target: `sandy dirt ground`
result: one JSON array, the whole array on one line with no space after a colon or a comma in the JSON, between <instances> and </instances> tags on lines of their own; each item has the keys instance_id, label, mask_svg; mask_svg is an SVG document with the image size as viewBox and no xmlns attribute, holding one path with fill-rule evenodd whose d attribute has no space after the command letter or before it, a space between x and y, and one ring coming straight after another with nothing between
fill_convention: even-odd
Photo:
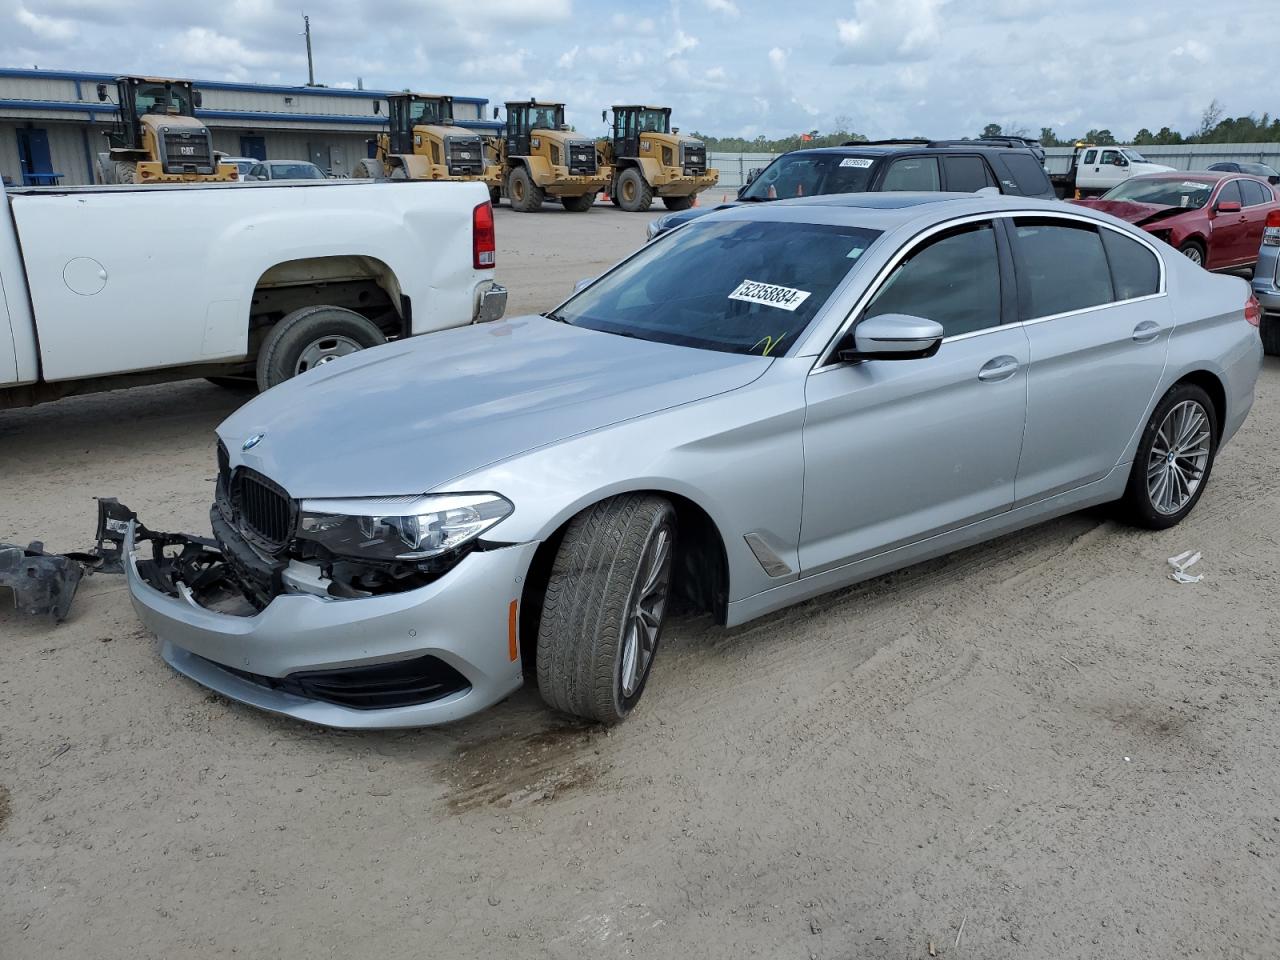
<instances>
[{"instance_id":1,"label":"sandy dirt ground","mask_svg":"<svg viewBox=\"0 0 1280 960\"><path fill-rule=\"evenodd\" d=\"M484 715L446 728L392 733L334 733L264 714L213 695L169 670L134 615L119 577L86 580L69 621L55 626L0 611L0 958L427 957L983 958L1268 957L1280 956L1280 521L1280 363L1267 362L1253 415L1221 456L1199 509L1178 529L1156 534L1125 529L1102 512L1081 513L725 631L697 618L672 624L643 703L631 720L607 733L548 714L529 688ZM0 540L42 539L58 550L88 546L96 494L117 494L155 528L205 530L214 472L213 429L238 399L201 381L65 401L0 415ZM640 242L647 219L604 208L573 216L551 207L536 217L499 212L500 275L513 289L512 312L543 309ZM1192 547L1203 552L1201 584L1173 584L1164 559Z\"/></svg>"}]
</instances>

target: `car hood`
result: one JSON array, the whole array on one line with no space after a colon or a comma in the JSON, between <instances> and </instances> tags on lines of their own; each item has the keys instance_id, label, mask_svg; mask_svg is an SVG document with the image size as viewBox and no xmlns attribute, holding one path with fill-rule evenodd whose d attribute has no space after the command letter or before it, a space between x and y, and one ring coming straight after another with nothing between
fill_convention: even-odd
<instances>
[{"instance_id":1,"label":"car hood","mask_svg":"<svg viewBox=\"0 0 1280 960\"><path fill-rule=\"evenodd\" d=\"M684 347L602 333L534 316L449 330L373 348L327 364L263 393L226 419L217 430L235 465L243 464L267 475L297 498L378 496L424 493L483 466L562 439L741 387L760 376L772 362L765 358Z\"/></svg>"},{"instance_id":2,"label":"car hood","mask_svg":"<svg viewBox=\"0 0 1280 960\"><path fill-rule=\"evenodd\" d=\"M1124 200L1113 200L1093 199L1072 201L1076 204L1107 213L1118 218L1139 226L1187 213L1195 212L1198 208L1185 208L1171 205L1155 204Z\"/></svg>"},{"instance_id":3,"label":"car hood","mask_svg":"<svg viewBox=\"0 0 1280 960\"><path fill-rule=\"evenodd\" d=\"M740 201L727 201L712 206L691 208L687 210L665 214L656 221L662 232L666 232L691 220L713 212L742 205Z\"/></svg>"}]
</instances>

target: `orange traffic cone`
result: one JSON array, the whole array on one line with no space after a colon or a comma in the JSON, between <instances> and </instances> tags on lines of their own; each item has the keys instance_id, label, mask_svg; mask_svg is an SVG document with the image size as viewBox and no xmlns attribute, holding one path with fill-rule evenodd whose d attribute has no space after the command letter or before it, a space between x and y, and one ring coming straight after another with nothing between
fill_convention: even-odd
<instances>
[{"instance_id":1,"label":"orange traffic cone","mask_svg":"<svg viewBox=\"0 0 1280 960\"><path fill-rule=\"evenodd\" d=\"M727 193L724 193L722 197L722 203L728 202L728 198Z\"/></svg>"}]
</instances>

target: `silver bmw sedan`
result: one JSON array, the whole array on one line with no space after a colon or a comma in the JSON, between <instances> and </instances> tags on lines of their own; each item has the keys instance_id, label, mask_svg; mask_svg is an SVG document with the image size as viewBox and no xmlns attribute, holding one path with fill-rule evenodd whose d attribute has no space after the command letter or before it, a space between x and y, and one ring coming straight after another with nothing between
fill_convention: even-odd
<instances>
[{"instance_id":1,"label":"silver bmw sedan","mask_svg":"<svg viewBox=\"0 0 1280 960\"><path fill-rule=\"evenodd\" d=\"M549 312L406 340L348 356L263 393L222 423L211 539L152 533L131 518L125 545L132 600L172 667L231 698L317 723L343 727L401 727L450 721L497 703L530 677L553 709L607 723L623 720L643 697L672 605L678 598L733 626L799 601L1090 505L1110 503L1134 525L1164 529L1186 518L1206 489L1217 453L1249 414L1261 360L1257 305L1243 279L1209 274L1142 231L1102 214L1049 202L971 195L860 194L733 208L704 217L643 248Z\"/></svg>"}]
</instances>

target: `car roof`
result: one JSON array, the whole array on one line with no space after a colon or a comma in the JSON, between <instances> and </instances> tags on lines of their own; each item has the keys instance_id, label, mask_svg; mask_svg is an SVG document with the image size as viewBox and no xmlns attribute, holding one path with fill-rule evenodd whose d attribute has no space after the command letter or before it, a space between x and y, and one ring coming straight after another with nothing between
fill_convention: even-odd
<instances>
[{"instance_id":1,"label":"car roof","mask_svg":"<svg viewBox=\"0 0 1280 960\"><path fill-rule=\"evenodd\" d=\"M955 141L944 143L903 141L898 143L848 143L841 146L801 148L787 152L783 155L843 155L856 154L880 157L903 153L954 153L999 151L1003 152L1030 151L1028 147L984 143L975 140L971 142Z\"/></svg>"},{"instance_id":2,"label":"car roof","mask_svg":"<svg viewBox=\"0 0 1280 960\"><path fill-rule=\"evenodd\" d=\"M1204 182L1210 184L1217 183L1225 179L1240 177L1249 177L1253 175L1229 171L1175 171L1171 172L1161 172L1138 175L1128 179L1155 180L1172 180Z\"/></svg>"}]
</instances>

